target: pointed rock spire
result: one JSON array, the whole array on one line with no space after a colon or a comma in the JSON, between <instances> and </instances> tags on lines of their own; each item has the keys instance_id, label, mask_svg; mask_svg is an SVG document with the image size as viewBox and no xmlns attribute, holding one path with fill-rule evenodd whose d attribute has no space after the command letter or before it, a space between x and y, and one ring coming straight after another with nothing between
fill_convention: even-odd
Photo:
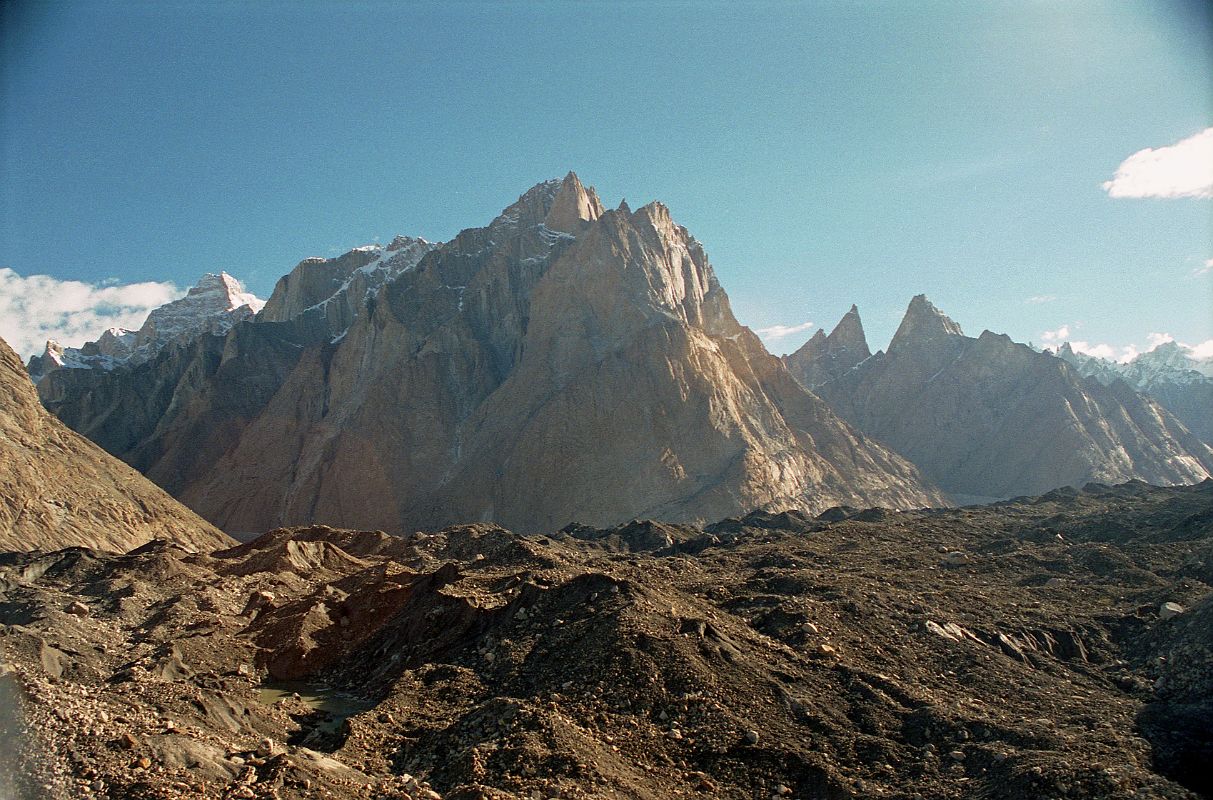
<instances>
[{"instance_id":1,"label":"pointed rock spire","mask_svg":"<svg viewBox=\"0 0 1213 800\"><path fill-rule=\"evenodd\" d=\"M857 308L854 304L840 320L828 336L821 328L796 352L783 358L784 362L797 380L807 388L812 389L838 377L871 356Z\"/></svg>"},{"instance_id":2,"label":"pointed rock spire","mask_svg":"<svg viewBox=\"0 0 1213 800\"><path fill-rule=\"evenodd\" d=\"M587 189L583 186L575 173L570 171L562 181L543 223L548 229L574 234L579 232L584 222L595 220L604 213L603 207L592 187Z\"/></svg>"},{"instance_id":3,"label":"pointed rock spire","mask_svg":"<svg viewBox=\"0 0 1213 800\"><path fill-rule=\"evenodd\" d=\"M959 325L952 320L930 302L923 293L912 298L906 313L889 346L890 353L897 348L915 344L929 343L947 340L952 337L963 337L963 332Z\"/></svg>"},{"instance_id":4,"label":"pointed rock spire","mask_svg":"<svg viewBox=\"0 0 1213 800\"><path fill-rule=\"evenodd\" d=\"M844 352L853 357L854 364L867 358L871 355L857 307L854 303L850 309L841 319L827 338L830 351L840 355Z\"/></svg>"}]
</instances>

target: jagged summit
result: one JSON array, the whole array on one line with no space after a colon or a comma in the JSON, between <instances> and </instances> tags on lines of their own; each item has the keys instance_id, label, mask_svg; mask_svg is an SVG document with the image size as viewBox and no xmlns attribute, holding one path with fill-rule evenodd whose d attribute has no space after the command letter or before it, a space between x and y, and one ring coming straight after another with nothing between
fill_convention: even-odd
<instances>
[{"instance_id":1,"label":"jagged summit","mask_svg":"<svg viewBox=\"0 0 1213 800\"><path fill-rule=\"evenodd\" d=\"M92 389L92 401L63 391L53 407L80 430L107 431L106 443L209 519L231 530L258 530L289 522L327 522L396 531L436 528L466 520L493 521L526 531L558 528L572 521L601 524L645 516L681 520L717 518L763 506L817 510L836 504L919 507L944 501L910 464L877 443L857 435L794 379L734 317L702 247L660 202L605 211L595 192L573 174L529 188L486 227L465 229L366 295L353 283L384 255L368 247L330 261L306 262L281 281L255 324L236 327L217 354L200 352L195 363L173 363L154 382L178 388L148 397L147 408L118 418L99 399L139 394L120 380Z\"/></svg>"},{"instance_id":2,"label":"jagged summit","mask_svg":"<svg viewBox=\"0 0 1213 800\"><path fill-rule=\"evenodd\" d=\"M106 329L96 341L86 343L79 348L65 347L53 340L48 341L42 356L30 358L28 370L36 382L49 373L61 369L95 369L110 370L120 366L133 366L149 361L170 345L187 342L205 333L222 334L239 322L253 317L264 305L263 301L245 290L241 282L226 272L204 274L185 296L153 310L137 331L115 328Z\"/></svg>"},{"instance_id":3,"label":"jagged summit","mask_svg":"<svg viewBox=\"0 0 1213 800\"><path fill-rule=\"evenodd\" d=\"M857 306L853 304L850 309L840 320L830 334L828 340L835 349L845 349L860 356L859 361L871 355Z\"/></svg>"},{"instance_id":4,"label":"jagged summit","mask_svg":"<svg viewBox=\"0 0 1213 800\"><path fill-rule=\"evenodd\" d=\"M897 348L917 344L926 343L964 336L961 327L931 303L925 294L919 294L912 299L902 320L889 346L890 353Z\"/></svg>"},{"instance_id":5,"label":"jagged summit","mask_svg":"<svg viewBox=\"0 0 1213 800\"><path fill-rule=\"evenodd\" d=\"M782 359L798 382L810 390L828 381L836 378L871 356L857 306L853 304L828 335L820 328L800 349Z\"/></svg>"},{"instance_id":6,"label":"jagged summit","mask_svg":"<svg viewBox=\"0 0 1213 800\"><path fill-rule=\"evenodd\" d=\"M1001 498L1034 493L1058 486L1137 479L1160 484L1196 482L1213 473L1213 451L1158 405L1121 382L1108 387L1084 379L1064 361L988 331L976 338L966 337L955 323L921 295L914 298L887 352L875 354L846 372L812 387L848 422L907 456L946 490L970 498Z\"/></svg>"},{"instance_id":7,"label":"jagged summit","mask_svg":"<svg viewBox=\"0 0 1213 800\"><path fill-rule=\"evenodd\" d=\"M593 187L585 188L575 173L570 171L561 182L544 222L545 226L550 229L572 234L578 233L582 228L584 223L594 221L603 215L604 209Z\"/></svg>"}]
</instances>

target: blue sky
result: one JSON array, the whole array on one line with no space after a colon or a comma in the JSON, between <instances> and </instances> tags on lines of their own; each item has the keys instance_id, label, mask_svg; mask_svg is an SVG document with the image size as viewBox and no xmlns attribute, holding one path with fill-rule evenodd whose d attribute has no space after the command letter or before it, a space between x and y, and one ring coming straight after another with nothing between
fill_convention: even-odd
<instances>
[{"instance_id":1,"label":"blue sky","mask_svg":"<svg viewBox=\"0 0 1213 800\"><path fill-rule=\"evenodd\" d=\"M193 283L203 271L228 270L262 297L296 261L405 233L445 240L462 228L483 225L533 183L573 169L612 206L625 196L633 206L658 198L704 243L741 321L755 328L832 323L857 302L874 345L884 347L911 296L923 291L974 335L986 327L1025 341L1065 327L1071 338L1113 347L1144 346L1151 332L1194 343L1213 339L1213 200L1206 197L1113 197L1101 187L1134 152L1176 144L1213 126L1213 22L1203 2L1014 2L380 4L376 3L7 3L0 12L0 269L0 309L17 307L30 275L95 284ZM775 353L792 349L813 330L768 341ZM51 300L23 307L56 314Z\"/></svg>"}]
</instances>

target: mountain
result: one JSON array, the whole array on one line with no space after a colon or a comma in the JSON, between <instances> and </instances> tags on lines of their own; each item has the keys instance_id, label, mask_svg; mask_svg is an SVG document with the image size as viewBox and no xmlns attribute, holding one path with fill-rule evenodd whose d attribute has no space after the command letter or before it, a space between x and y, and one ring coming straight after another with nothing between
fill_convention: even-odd
<instances>
[{"instance_id":1,"label":"mountain","mask_svg":"<svg viewBox=\"0 0 1213 800\"><path fill-rule=\"evenodd\" d=\"M1205 442L1213 445L1213 358L1198 358L1180 344L1172 341L1164 343L1145 353L1140 354L1126 363L1119 363L1074 351L1068 341L1058 348L1056 355L1071 364L1084 376L1092 377L1106 385L1121 379L1139 391L1152 397Z\"/></svg>"},{"instance_id":2,"label":"mountain","mask_svg":"<svg viewBox=\"0 0 1213 800\"><path fill-rule=\"evenodd\" d=\"M76 545L124 553L152 539L166 539L197 550L210 550L230 543L229 539L133 470L71 430L45 411L17 354L0 339L0 551L62 548Z\"/></svg>"},{"instance_id":3,"label":"mountain","mask_svg":"<svg viewBox=\"0 0 1213 800\"><path fill-rule=\"evenodd\" d=\"M169 346L192 341L202 334L225 334L235 323L251 318L265 303L244 289L240 282L226 273L207 273L185 296L152 311L138 332L113 327L107 330L95 341L87 343L80 348L64 347L54 340L48 341L43 355L31 358L27 369L37 383L47 374L60 369L93 369L110 370L120 366L135 365L149 361Z\"/></svg>"},{"instance_id":4,"label":"mountain","mask_svg":"<svg viewBox=\"0 0 1213 800\"><path fill-rule=\"evenodd\" d=\"M485 519L526 531L558 528L568 523L609 524L639 516L702 521L765 506L818 510L838 504L916 507L945 501L907 461L847 426L819 399L803 390L749 330L738 324L700 244L656 201L640 209L605 210L595 193L572 175L532 187L485 228L468 229L441 246L403 238L398 250L359 249L335 259L307 259L281 281L257 319L235 325L225 338L203 337L152 362L93 375L76 385L42 381L42 400L63 420L131 463L211 521L230 531L257 531L284 524L317 522L398 531Z\"/></svg>"},{"instance_id":5,"label":"mountain","mask_svg":"<svg viewBox=\"0 0 1213 800\"><path fill-rule=\"evenodd\" d=\"M782 358L791 373L802 385L810 390L823 383L836 378L871 356L857 306L852 305L850 310L846 313L828 336L820 328L800 349Z\"/></svg>"},{"instance_id":6,"label":"mountain","mask_svg":"<svg viewBox=\"0 0 1213 800\"><path fill-rule=\"evenodd\" d=\"M1213 472L1213 451L1155 402L1121 382L1107 386L1084 378L1067 362L985 330L978 339L965 336L959 326L921 295L913 299L887 351L862 359L866 347L849 346L847 358L823 348L823 359L837 354L822 368L811 365L799 375L837 375L812 386L843 418L865 433L892 446L951 494L984 499L1040 493L1059 486L1138 479L1157 484L1197 483Z\"/></svg>"}]
</instances>

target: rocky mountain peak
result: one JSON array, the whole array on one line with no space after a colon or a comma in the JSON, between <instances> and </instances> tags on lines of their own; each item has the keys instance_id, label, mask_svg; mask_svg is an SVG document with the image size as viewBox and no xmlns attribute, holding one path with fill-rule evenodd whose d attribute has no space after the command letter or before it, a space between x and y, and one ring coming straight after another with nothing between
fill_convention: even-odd
<instances>
[{"instance_id":1,"label":"rocky mountain peak","mask_svg":"<svg viewBox=\"0 0 1213 800\"><path fill-rule=\"evenodd\" d=\"M430 244L424 238L400 235L396 235L385 249L389 252L395 252L410 247Z\"/></svg>"},{"instance_id":2,"label":"rocky mountain peak","mask_svg":"<svg viewBox=\"0 0 1213 800\"><path fill-rule=\"evenodd\" d=\"M850 309L840 320L828 337L831 345L834 349L844 349L859 356L859 361L871 355L857 306L853 304Z\"/></svg>"},{"instance_id":3,"label":"rocky mountain peak","mask_svg":"<svg viewBox=\"0 0 1213 800\"><path fill-rule=\"evenodd\" d=\"M890 344L890 352L900 347L944 341L964 335L961 327L931 303L925 294L919 294L912 299L905 315Z\"/></svg>"},{"instance_id":4,"label":"rocky mountain peak","mask_svg":"<svg viewBox=\"0 0 1213 800\"><path fill-rule=\"evenodd\" d=\"M53 340L49 341L42 356L29 359L28 372L38 382L49 373L63 368L110 370L120 366L132 366L151 360L169 345L187 342L205 333L222 334L239 322L253 317L265 304L261 299L246 291L240 281L225 272L204 274L185 296L152 310L138 331L130 331L120 328L108 328L94 341L87 342L79 348L63 346Z\"/></svg>"},{"instance_id":5,"label":"rocky mountain peak","mask_svg":"<svg viewBox=\"0 0 1213 800\"><path fill-rule=\"evenodd\" d=\"M853 304L828 335L820 328L800 349L782 359L799 383L811 389L837 377L871 356L857 306Z\"/></svg>"},{"instance_id":6,"label":"rocky mountain peak","mask_svg":"<svg viewBox=\"0 0 1213 800\"><path fill-rule=\"evenodd\" d=\"M584 187L575 173L570 171L560 183L543 223L548 229L576 235L582 228L584 223L596 220L604 213L604 209L593 188Z\"/></svg>"},{"instance_id":7,"label":"rocky mountain peak","mask_svg":"<svg viewBox=\"0 0 1213 800\"><path fill-rule=\"evenodd\" d=\"M200 334L205 331L224 332L238 321L252 316L264 306L264 302L251 293L246 292L239 281L225 272L204 274L195 286L189 289L186 296L153 310L135 336L134 349L158 349L171 341ZM232 315L240 309L243 313Z\"/></svg>"},{"instance_id":8,"label":"rocky mountain peak","mask_svg":"<svg viewBox=\"0 0 1213 800\"><path fill-rule=\"evenodd\" d=\"M85 430L105 428L106 442L211 520L241 532L297 520L338 522L398 531L438 528L465 519L489 520L533 531L570 522L609 523L641 516L704 520L768 505L816 511L839 503L915 507L944 501L907 461L848 429L819 399L803 391L754 336L737 323L701 245L657 202L636 210L604 211L595 193L573 174L532 187L486 227L468 228L375 287L381 252L357 250L332 261L307 263L283 280L258 320L290 323L241 325L222 345L223 357L163 363L155 382L180 389L150 397L140 418L65 389L54 395L56 412ZM143 397L132 383L139 376L115 375L88 397Z\"/></svg>"}]
</instances>

